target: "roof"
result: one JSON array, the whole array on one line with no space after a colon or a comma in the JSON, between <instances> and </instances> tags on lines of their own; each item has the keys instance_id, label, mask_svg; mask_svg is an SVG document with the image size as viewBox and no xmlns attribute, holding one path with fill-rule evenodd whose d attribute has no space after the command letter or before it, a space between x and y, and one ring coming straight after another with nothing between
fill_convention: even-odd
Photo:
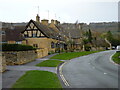
<instances>
[{"instance_id":1,"label":"roof","mask_svg":"<svg viewBox=\"0 0 120 90\"><path fill-rule=\"evenodd\" d=\"M34 24L46 37L55 39L59 39L64 40L63 36L62 35L60 36L61 31L60 33L60 31L55 29L56 28L52 28L37 22L33 20L30 20L26 27L27 29L28 26L31 22L34 23ZM21 32L23 33L26 29L23 31ZM59 35L61 38L58 38Z\"/></svg>"},{"instance_id":2,"label":"roof","mask_svg":"<svg viewBox=\"0 0 120 90\"><path fill-rule=\"evenodd\" d=\"M21 34L21 33L25 28L25 26L15 26L13 29L9 28L4 29L5 33L5 36L3 36L2 41L22 41L24 39Z\"/></svg>"},{"instance_id":3,"label":"roof","mask_svg":"<svg viewBox=\"0 0 120 90\"><path fill-rule=\"evenodd\" d=\"M63 33L67 36L71 38L80 38L81 36L81 30L78 25L72 24L62 24L59 26L63 28L61 29Z\"/></svg>"}]
</instances>

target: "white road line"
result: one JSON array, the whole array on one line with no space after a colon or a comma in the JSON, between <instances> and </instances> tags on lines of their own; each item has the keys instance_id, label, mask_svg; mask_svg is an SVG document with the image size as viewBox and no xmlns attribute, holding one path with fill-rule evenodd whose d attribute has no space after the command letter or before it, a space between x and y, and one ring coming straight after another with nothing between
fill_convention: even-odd
<instances>
[{"instance_id":1,"label":"white road line","mask_svg":"<svg viewBox=\"0 0 120 90\"><path fill-rule=\"evenodd\" d=\"M106 74L108 73L103 73Z\"/></svg>"},{"instance_id":2,"label":"white road line","mask_svg":"<svg viewBox=\"0 0 120 90\"><path fill-rule=\"evenodd\" d=\"M110 62L116 65L120 65L116 63L112 60L112 57L116 52L110 56Z\"/></svg>"},{"instance_id":3,"label":"white road line","mask_svg":"<svg viewBox=\"0 0 120 90\"><path fill-rule=\"evenodd\" d=\"M68 62L64 62L60 67L59 69L60 75L61 78L66 86L71 86L69 84L62 73L62 69L63 65L64 65Z\"/></svg>"}]
</instances>

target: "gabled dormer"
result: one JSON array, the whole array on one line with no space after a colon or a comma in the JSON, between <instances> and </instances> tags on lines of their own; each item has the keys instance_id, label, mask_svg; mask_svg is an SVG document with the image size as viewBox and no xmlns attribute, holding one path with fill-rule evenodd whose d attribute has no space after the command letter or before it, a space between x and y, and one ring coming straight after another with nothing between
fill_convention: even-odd
<instances>
[{"instance_id":1,"label":"gabled dormer","mask_svg":"<svg viewBox=\"0 0 120 90\"><path fill-rule=\"evenodd\" d=\"M30 20L26 26L25 30L22 32L23 37L28 38L36 38L49 37L44 33L45 29L44 31L45 28L39 23L35 21L31 20Z\"/></svg>"}]
</instances>

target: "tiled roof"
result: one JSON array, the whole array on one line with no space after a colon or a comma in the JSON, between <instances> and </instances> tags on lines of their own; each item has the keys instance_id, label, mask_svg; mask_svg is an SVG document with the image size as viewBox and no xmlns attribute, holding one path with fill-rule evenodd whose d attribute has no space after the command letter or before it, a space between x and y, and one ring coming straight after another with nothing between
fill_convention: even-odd
<instances>
[{"instance_id":1,"label":"tiled roof","mask_svg":"<svg viewBox=\"0 0 120 90\"><path fill-rule=\"evenodd\" d=\"M15 26L14 29L10 29L8 28L4 29L5 33L5 36L3 36L2 41L20 41L24 39L21 34L21 33L25 28L25 26Z\"/></svg>"},{"instance_id":2,"label":"tiled roof","mask_svg":"<svg viewBox=\"0 0 120 90\"><path fill-rule=\"evenodd\" d=\"M58 30L57 30L54 28L49 27L40 23L35 22L37 21L31 20L29 21L32 22L37 26L37 29L38 27L40 31L49 38L58 39L64 40L64 39L62 35L60 36L60 33L62 33ZM62 37L60 38L58 38L58 36Z\"/></svg>"},{"instance_id":3,"label":"tiled roof","mask_svg":"<svg viewBox=\"0 0 120 90\"><path fill-rule=\"evenodd\" d=\"M81 36L81 32L79 31L81 31L79 27L77 25L73 24L61 24L60 26L63 28L61 29L63 33L67 36L71 38L80 38Z\"/></svg>"}]
</instances>

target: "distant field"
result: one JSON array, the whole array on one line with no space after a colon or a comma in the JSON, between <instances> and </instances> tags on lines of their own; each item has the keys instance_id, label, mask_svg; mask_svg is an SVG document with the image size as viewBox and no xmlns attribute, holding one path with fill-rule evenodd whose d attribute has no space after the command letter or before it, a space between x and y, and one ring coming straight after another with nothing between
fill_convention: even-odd
<instances>
[{"instance_id":1,"label":"distant field","mask_svg":"<svg viewBox=\"0 0 120 90\"><path fill-rule=\"evenodd\" d=\"M120 52L116 52L113 56L112 58L115 63L120 64Z\"/></svg>"},{"instance_id":2,"label":"distant field","mask_svg":"<svg viewBox=\"0 0 120 90\"><path fill-rule=\"evenodd\" d=\"M58 78L56 74L51 72L45 71L31 70L33 71L28 71L18 80L17 81L13 86L13 88L35 88L39 90L39 88L62 88L62 87Z\"/></svg>"},{"instance_id":3,"label":"distant field","mask_svg":"<svg viewBox=\"0 0 120 90\"><path fill-rule=\"evenodd\" d=\"M51 59L57 59L64 60L68 60L78 57L85 55L86 55L90 54L95 53L100 51L85 51L83 52L72 52L66 53L58 54L50 58Z\"/></svg>"}]
</instances>

